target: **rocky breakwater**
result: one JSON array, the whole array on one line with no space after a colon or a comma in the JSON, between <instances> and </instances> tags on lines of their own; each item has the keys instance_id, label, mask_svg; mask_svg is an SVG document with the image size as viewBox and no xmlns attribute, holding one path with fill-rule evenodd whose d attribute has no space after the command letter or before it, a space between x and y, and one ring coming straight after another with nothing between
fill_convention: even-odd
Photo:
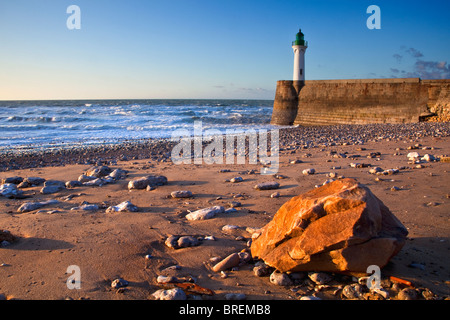
<instances>
[{"instance_id":1,"label":"rocky breakwater","mask_svg":"<svg viewBox=\"0 0 450 320\"><path fill-rule=\"evenodd\" d=\"M378 198L365 186L352 179L342 179L330 183L293 198L282 206L271 221L263 227L259 236L253 239L251 247L251 253L254 258L262 259L265 263L281 272L310 271L319 271L345 273L357 275L366 273L369 265L376 265L381 268L387 264L390 259L400 251L404 244L408 233L406 229L402 224Z\"/></svg>"}]
</instances>

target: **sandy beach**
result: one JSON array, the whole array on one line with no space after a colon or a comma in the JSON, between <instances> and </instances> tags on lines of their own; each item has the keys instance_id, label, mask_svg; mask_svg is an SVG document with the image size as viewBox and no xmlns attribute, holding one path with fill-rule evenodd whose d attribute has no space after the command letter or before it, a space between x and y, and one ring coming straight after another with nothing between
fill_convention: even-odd
<instances>
[{"instance_id":1,"label":"sandy beach","mask_svg":"<svg viewBox=\"0 0 450 320\"><path fill-rule=\"evenodd\" d=\"M347 299L342 293L342 287L358 280L350 276L334 274L325 287L318 286L305 275L289 287L270 283L269 276L257 277L253 271L256 261L251 260L225 272L213 272L211 258L221 259L233 253L247 249L253 231L268 223L280 207L291 198L321 185L330 178L352 178L367 186L409 230L408 239L402 250L381 270L383 283L390 291L389 299L399 299L390 275L411 282L419 294L417 300L450 298L450 220L450 163L443 160L450 155L450 126L446 123L423 123L407 125L384 125L295 128L280 131L280 163L277 177L260 174L261 164L173 164L170 158L171 143L162 141L78 150L55 150L43 153L4 155L0 163L0 180L12 177L40 177L48 180L75 181L92 166L97 165L126 171L126 176L101 186L80 185L49 194L41 194L42 185L23 188L23 199L0 197L0 230L7 230L17 239L0 247L0 293L4 299L37 300L83 299L100 300L141 300L154 299L152 294L165 286L156 281L160 275L187 279L203 288L212 290L214 294L188 294L188 299L219 300L231 298L230 293L243 294L246 300L263 299L299 300L304 296L313 296L323 299ZM129 181L148 175L163 175L169 183L150 190L128 190ZM185 218L189 212L214 206L236 209L220 213L208 220L190 221ZM176 249L168 247L165 242L170 235L189 236L200 240L199 245ZM78 266L81 273L81 289L67 289L68 266ZM117 205L127 200L137 207L137 212L107 212L107 208ZM442 161L421 161L415 164L408 161L407 154L414 151L422 156L429 154ZM57 200L32 211L17 212L25 202ZM277 180L280 189L260 191L254 189L254 184ZM386 175L369 174L369 169L376 166L386 169L399 169L398 173ZM181 190L193 192L190 198L171 198L171 192ZM129 284L120 288L112 288L111 283L120 277ZM97 205L97 210L72 209L87 203ZM315 174L303 175L302 170L314 167ZM240 176L243 182L233 183L228 180ZM278 191L279 197L270 197Z\"/></svg>"}]
</instances>

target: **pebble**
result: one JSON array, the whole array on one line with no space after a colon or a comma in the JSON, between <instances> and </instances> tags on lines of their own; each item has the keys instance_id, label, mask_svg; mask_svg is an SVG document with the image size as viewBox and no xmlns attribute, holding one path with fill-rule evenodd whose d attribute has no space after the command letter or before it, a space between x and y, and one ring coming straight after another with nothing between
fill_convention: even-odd
<instances>
[{"instance_id":1,"label":"pebble","mask_svg":"<svg viewBox=\"0 0 450 320\"><path fill-rule=\"evenodd\" d=\"M286 273L281 273L277 271L274 271L270 276L270 282L273 284L281 286L288 286L293 285L293 282L292 281Z\"/></svg>"},{"instance_id":2,"label":"pebble","mask_svg":"<svg viewBox=\"0 0 450 320\"><path fill-rule=\"evenodd\" d=\"M222 227L222 231L226 232L227 233L233 232L235 230L239 229L240 227L236 225L225 225Z\"/></svg>"},{"instance_id":3,"label":"pebble","mask_svg":"<svg viewBox=\"0 0 450 320\"><path fill-rule=\"evenodd\" d=\"M118 180L126 178L127 175L127 171L119 169L116 169L112 171L108 176L114 179L114 180Z\"/></svg>"},{"instance_id":4,"label":"pebble","mask_svg":"<svg viewBox=\"0 0 450 320\"><path fill-rule=\"evenodd\" d=\"M311 272L313 273L309 273L308 276L314 283L321 285L325 284L332 280L332 278L329 274L321 272Z\"/></svg>"},{"instance_id":5,"label":"pebble","mask_svg":"<svg viewBox=\"0 0 450 320\"><path fill-rule=\"evenodd\" d=\"M179 191L175 191L171 192L171 197L174 198L189 198L193 196L192 192L187 190L177 190Z\"/></svg>"},{"instance_id":6,"label":"pebble","mask_svg":"<svg viewBox=\"0 0 450 320\"><path fill-rule=\"evenodd\" d=\"M135 189L146 189L148 185L149 186L153 187L166 185L168 182L167 178L164 176L159 176L152 175L143 177L133 180L129 181L128 185L128 189L130 190Z\"/></svg>"},{"instance_id":7,"label":"pebble","mask_svg":"<svg viewBox=\"0 0 450 320\"><path fill-rule=\"evenodd\" d=\"M162 289L158 290L152 294L152 297L156 300L186 300L187 298L186 294L185 293L182 289L178 288L175 288L171 289L167 289L169 290Z\"/></svg>"},{"instance_id":8,"label":"pebble","mask_svg":"<svg viewBox=\"0 0 450 320\"><path fill-rule=\"evenodd\" d=\"M369 171L370 174L376 174L380 172L383 172L383 169L380 167L375 166L375 167L370 168Z\"/></svg>"},{"instance_id":9,"label":"pebble","mask_svg":"<svg viewBox=\"0 0 450 320\"><path fill-rule=\"evenodd\" d=\"M193 236L189 236L171 235L165 241L165 245L170 248L177 249L195 246L201 245L201 241L197 238Z\"/></svg>"},{"instance_id":10,"label":"pebble","mask_svg":"<svg viewBox=\"0 0 450 320\"><path fill-rule=\"evenodd\" d=\"M83 183L84 186L102 186L110 182L102 178L96 178L93 180L91 180Z\"/></svg>"},{"instance_id":11,"label":"pebble","mask_svg":"<svg viewBox=\"0 0 450 320\"><path fill-rule=\"evenodd\" d=\"M409 160L413 160L411 161L418 160L416 159L420 156L418 152L411 152L407 154L408 161Z\"/></svg>"},{"instance_id":12,"label":"pebble","mask_svg":"<svg viewBox=\"0 0 450 320\"><path fill-rule=\"evenodd\" d=\"M418 298L418 294L416 290L414 289L408 288L404 288L398 293L397 298L397 299L402 300L417 300Z\"/></svg>"},{"instance_id":13,"label":"pebble","mask_svg":"<svg viewBox=\"0 0 450 320\"><path fill-rule=\"evenodd\" d=\"M114 288L119 288L128 286L129 282L121 278L116 278L118 279L113 280L111 284L111 287Z\"/></svg>"},{"instance_id":14,"label":"pebble","mask_svg":"<svg viewBox=\"0 0 450 320\"><path fill-rule=\"evenodd\" d=\"M350 284L352 285L347 285L343 288L342 293L346 298L351 299L360 299L362 296L362 286L359 284Z\"/></svg>"},{"instance_id":15,"label":"pebble","mask_svg":"<svg viewBox=\"0 0 450 320\"><path fill-rule=\"evenodd\" d=\"M165 244L167 247L176 249L178 248L178 244L177 242L180 236L172 235L165 240Z\"/></svg>"},{"instance_id":16,"label":"pebble","mask_svg":"<svg viewBox=\"0 0 450 320\"><path fill-rule=\"evenodd\" d=\"M184 248L188 247L197 246L201 243L200 242L198 239L191 236L182 236L177 240L177 244L179 248Z\"/></svg>"},{"instance_id":17,"label":"pebble","mask_svg":"<svg viewBox=\"0 0 450 320\"><path fill-rule=\"evenodd\" d=\"M88 176L84 174L83 174L78 177L78 181L81 183L85 183L93 180L96 180L97 178L92 176Z\"/></svg>"},{"instance_id":18,"label":"pebble","mask_svg":"<svg viewBox=\"0 0 450 320\"><path fill-rule=\"evenodd\" d=\"M46 179L39 177L29 177L25 178L23 182L29 183L27 184L30 186L38 186L42 184L46 181Z\"/></svg>"},{"instance_id":19,"label":"pebble","mask_svg":"<svg viewBox=\"0 0 450 320\"><path fill-rule=\"evenodd\" d=\"M276 193L273 193L269 196L272 198L279 198L280 197L280 193L278 192L274 192Z\"/></svg>"},{"instance_id":20,"label":"pebble","mask_svg":"<svg viewBox=\"0 0 450 320\"><path fill-rule=\"evenodd\" d=\"M9 177L2 179L2 184L13 184L17 185L21 183L23 180L23 178L18 176L12 176L14 177Z\"/></svg>"},{"instance_id":21,"label":"pebble","mask_svg":"<svg viewBox=\"0 0 450 320\"><path fill-rule=\"evenodd\" d=\"M157 283L164 284L172 282L178 282L178 279L176 277L170 276L159 275L157 278Z\"/></svg>"},{"instance_id":22,"label":"pebble","mask_svg":"<svg viewBox=\"0 0 450 320\"><path fill-rule=\"evenodd\" d=\"M227 204L232 208L240 207L242 206L241 202L236 201L232 201L229 203Z\"/></svg>"},{"instance_id":23,"label":"pebble","mask_svg":"<svg viewBox=\"0 0 450 320\"><path fill-rule=\"evenodd\" d=\"M280 187L279 183L273 181L271 182L266 182L258 184L254 186L254 189L259 190L265 190L278 189Z\"/></svg>"},{"instance_id":24,"label":"pebble","mask_svg":"<svg viewBox=\"0 0 450 320\"><path fill-rule=\"evenodd\" d=\"M22 212L22 213L36 210L45 206L59 203L59 201L57 200L47 200L49 201L37 202L28 202L24 203L18 208L17 212Z\"/></svg>"},{"instance_id":25,"label":"pebble","mask_svg":"<svg viewBox=\"0 0 450 320\"><path fill-rule=\"evenodd\" d=\"M311 175L315 173L315 169L313 168L306 168L308 169L304 169L302 172L303 175Z\"/></svg>"},{"instance_id":26,"label":"pebble","mask_svg":"<svg viewBox=\"0 0 450 320\"><path fill-rule=\"evenodd\" d=\"M240 258L238 253L232 253L224 259L219 262L215 265L214 265L212 269L214 272L218 272L227 270L239 265L240 261Z\"/></svg>"},{"instance_id":27,"label":"pebble","mask_svg":"<svg viewBox=\"0 0 450 320\"><path fill-rule=\"evenodd\" d=\"M95 204L83 204L79 206L71 208L70 210L77 210L90 211L94 211L99 210L99 206Z\"/></svg>"},{"instance_id":28,"label":"pebble","mask_svg":"<svg viewBox=\"0 0 450 320\"><path fill-rule=\"evenodd\" d=\"M73 181L67 181L65 184L66 188L70 188L69 189L77 187L82 185L82 183L81 182L76 180L71 180Z\"/></svg>"},{"instance_id":29,"label":"pebble","mask_svg":"<svg viewBox=\"0 0 450 320\"><path fill-rule=\"evenodd\" d=\"M125 201L116 206L111 206L106 209L106 213L121 212L127 211L130 212L136 212L138 211L138 207L133 204L129 201Z\"/></svg>"},{"instance_id":30,"label":"pebble","mask_svg":"<svg viewBox=\"0 0 450 320\"><path fill-rule=\"evenodd\" d=\"M322 300L321 298L310 295L308 296L303 296L299 299L302 300Z\"/></svg>"},{"instance_id":31,"label":"pebble","mask_svg":"<svg viewBox=\"0 0 450 320\"><path fill-rule=\"evenodd\" d=\"M233 183L238 183L243 181L243 178L239 176L240 177L234 177L230 179L230 182Z\"/></svg>"},{"instance_id":32,"label":"pebble","mask_svg":"<svg viewBox=\"0 0 450 320\"><path fill-rule=\"evenodd\" d=\"M47 180L46 182L45 180L44 187L39 191L43 194L51 194L56 193L65 189L66 189L65 183L61 181L53 180Z\"/></svg>"},{"instance_id":33,"label":"pebble","mask_svg":"<svg viewBox=\"0 0 450 320\"><path fill-rule=\"evenodd\" d=\"M19 190L15 184L9 183L5 183L0 186L0 195L5 197L8 198L24 198L23 191Z\"/></svg>"},{"instance_id":34,"label":"pebble","mask_svg":"<svg viewBox=\"0 0 450 320\"><path fill-rule=\"evenodd\" d=\"M206 208L195 211L190 213L185 216L187 220L193 221L198 220L203 220L213 218L216 214L223 213L224 213L225 209L224 207L220 206L214 206L212 207Z\"/></svg>"},{"instance_id":35,"label":"pebble","mask_svg":"<svg viewBox=\"0 0 450 320\"><path fill-rule=\"evenodd\" d=\"M253 269L253 273L258 277L263 277L269 275L271 272L271 268L267 265L264 263L259 263L261 264L257 264Z\"/></svg>"}]
</instances>

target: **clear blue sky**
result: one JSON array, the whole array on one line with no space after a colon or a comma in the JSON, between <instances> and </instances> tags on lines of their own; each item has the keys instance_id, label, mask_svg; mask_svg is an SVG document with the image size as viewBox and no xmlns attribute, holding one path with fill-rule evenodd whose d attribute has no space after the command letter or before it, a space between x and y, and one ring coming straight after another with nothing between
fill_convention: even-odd
<instances>
[{"instance_id":1,"label":"clear blue sky","mask_svg":"<svg viewBox=\"0 0 450 320\"><path fill-rule=\"evenodd\" d=\"M274 99L276 80L288 80L292 78L293 56L291 43L300 27L309 43L306 55L306 80L327 79L402 77L450 78L450 0L413 1L357 0L324 1L318 0L273 1L257 0L170 0L0 0L0 100L21 99L199 98L225 98ZM370 30L366 27L367 7L374 4L381 8L381 29ZM70 16L65 10L73 3L81 8L81 30L69 30L65 23Z\"/></svg>"}]
</instances>

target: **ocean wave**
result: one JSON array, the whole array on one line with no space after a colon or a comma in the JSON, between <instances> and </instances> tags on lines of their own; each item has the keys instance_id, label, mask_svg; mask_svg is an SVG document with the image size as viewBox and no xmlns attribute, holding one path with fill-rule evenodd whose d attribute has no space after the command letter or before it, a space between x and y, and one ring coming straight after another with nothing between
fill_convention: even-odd
<instances>
[{"instance_id":1,"label":"ocean wave","mask_svg":"<svg viewBox=\"0 0 450 320\"><path fill-rule=\"evenodd\" d=\"M237 128L262 127L269 123L273 103L269 102L232 100L126 100L109 101L93 100L91 101L49 101L29 102L25 101L14 103L0 101L0 128L1 144L19 145L58 142L72 143L89 140L108 141L135 138L170 137L173 131L177 129L186 129L193 132L195 121L202 121L203 130L213 128L221 130Z\"/></svg>"}]
</instances>

